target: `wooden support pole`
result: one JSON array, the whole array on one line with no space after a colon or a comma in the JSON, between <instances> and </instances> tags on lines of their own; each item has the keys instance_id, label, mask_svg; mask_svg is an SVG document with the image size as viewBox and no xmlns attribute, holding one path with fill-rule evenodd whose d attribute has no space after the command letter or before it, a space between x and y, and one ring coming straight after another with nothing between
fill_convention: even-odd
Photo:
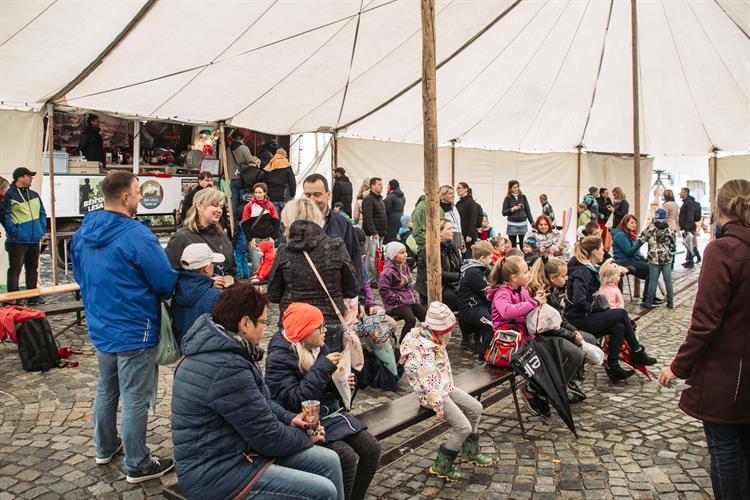
<instances>
[{"instance_id":1,"label":"wooden support pole","mask_svg":"<svg viewBox=\"0 0 750 500\"><path fill-rule=\"evenodd\" d=\"M718 148L713 148L713 158L709 160L711 165L709 170L710 196L710 209L712 214L710 228L710 238L711 240L715 239L715 227L718 222L716 219L716 198L718 190L717 181L718 183Z\"/></svg>"},{"instance_id":2,"label":"wooden support pole","mask_svg":"<svg viewBox=\"0 0 750 500\"><path fill-rule=\"evenodd\" d=\"M581 171L582 149L582 143L577 146L577 162L576 185L576 189L575 198L573 206L573 211L576 212L576 207L579 202L581 194Z\"/></svg>"},{"instance_id":3,"label":"wooden support pole","mask_svg":"<svg viewBox=\"0 0 750 500\"><path fill-rule=\"evenodd\" d=\"M222 123L220 127L221 149L220 148L221 162L223 169L223 175L225 181L228 211L230 222L230 229L229 233L232 237L235 230L233 202L231 188L231 184L229 176L229 169L227 161L227 141L224 123Z\"/></svg>"},{"instance_id":4,"label":"wooden support pole","mask_svg":"<svg viewBox=\"0 0 750 500\"><path fill-rule=\"evenodd\" d=\"M133 172L135 175L139 175L140 163L140 142L141 124L139 120L134 120L133 149Z\"/></svg>"},{"instance_id":5,"label":"wooden support pole","mask_svg":"<svg viewBox=\"0 0 750 500\"><path fill-rule=\"evenodd\" d=\"M435 28L435 0L421 0L422 40L422 95L424 146L424 184L426 216L426 249L427 289L428 302L442 301L442 292L439 229L438 160L437 127L436 92Z\"/></svg>"},{"instance_id":6,"label":"wooden support pole","mask_svg":"<svg viewBox=\"0 0 750 500\"><path fill-rule=\"evenodd\" d=\"M455 163L455 151L456 139L452 139L454 140L451 140L451 186L456 186Z\"/></svg>"},{"instance_id":7,"label":"wooden support pole","mask_svg":"<svg viewBox=\"0 0 750 500\"><path fill-rule=\"evenodd\" d=\"M634 185L634 203L633 212L640 222L641 216L641 195L640 191L641 187L640 176L640 138L639 115L639 80L638 47L637 10L637 0L631 0L631 14L632 68L632 86L633 108L633 153ZM634 297L638 298L640 295L640 282L636 277L634 285Z\"/></svg>"},{"instance_id":8,"label":"wooden support pole","mask_svg":"<svg viewBox=\"0 0 750 500\"><path fill-rule=\"evenodd\" d=\"M54 141L53 104L48 102L47 107L48 120L47 121L47 144L50 186L50 246L53 277L53 284L58 286L59 282L57 260L57 243L55 195L54 168ZM31 284L27 283L26 288L37 288L37 283Z\"/></svg>"}]
</instances>

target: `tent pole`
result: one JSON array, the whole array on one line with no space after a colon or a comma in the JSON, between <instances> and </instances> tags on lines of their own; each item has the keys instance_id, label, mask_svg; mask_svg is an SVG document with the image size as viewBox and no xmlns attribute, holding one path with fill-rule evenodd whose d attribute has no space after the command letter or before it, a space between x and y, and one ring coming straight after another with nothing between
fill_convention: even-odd
<instances>
[{"instance_id":1,"label":"tent pole","mask_svg":"<svg viewBox=\"0 0 750 500\"><path fill-rule=\"evenodd\" d=\"M710 205L712 214L710 228L710 238L711 240L715 239L715 227L718 221L715 219L716 211L715 209L716 205L716 199L718 188L717 184L718 174L718 148L713 148L713 154L712 163L709 174L710 190Z\"/></svg>"},{"instance_id":2,"label":"tent pole","mask_svg":"<svg viewBox=\"0 0 750 500\"><path fill-rule=\"evenodd\" d=\"M133 163L133 174L138 175L140 168L140 132L141 124L139 120L135 120L134 123Z\"/></svg>"},{"instance_id":3,"label":"tent pole","mask_svg":"<svg viewBox=\"0 0 750 500\"><path fill-rule=\"evenodd\" d=\"M581 190L581 171L582 149L582 143L577 146L577 165L576 186L576 190L574 203L573 208L576 209L578 202Z\"/></svg>"},{"instance_id":4,"label":"tent pole","mask_svg":"<svg viewBox=\"0 0 750 500\"><path fill-rule=\"evenodd\" d=\"M640 138L639 115L639 87L638 40L637 17L637 0L631 0L632 66L633 116L633 157L634 179L634 212L640 221L641 209L641 195L640 191L641 187L640 176ZM640 282L636 277L634 285L634 297L638 298L640 295Z\"/></svg>"},{"instance_id":5,"label":"tent pole","mask_svg":"<svg viewBox=\"0 0 750 500\"><path fill-rule=\"evenodd\" d=\"M336 171L334 170L339 167L338 166L338 150L337 137L337 133L334 131L332 135L332 170Z\"/></svg>"},{"instance_id":6,"label":"tent pole","mask_svg":"<svg viewBox=\"0 0 750 500\"><path fill-rule=\"evenodd\" d=\"M422 95L423 117L424 151L424 184L426 215L426 245L428 302L442 301L442 290L439 239L438 163L436 92L435 28L435 0L421 0L422 42Z\"/></svg>"},{"instance_id":7,"label":"tent pole","mask_svg":"<svg viewBox=\"0 0 750 500\"><path fill-rule=\"evenodd\" d=\"M451 185L454 186L456 185L455 170L455 149L456 139L452 139L454 140L451 140Z\"/></svg>"},{"instance_id":8,"label":"tent pole","mask_svg":"<svg viewBox=\"0 0 750 500\"><path fill-rule=\"evenodd\" d=\"M57 241L55 195L54 170L54 141L53 134L54 130L53 117L53 104L48 102L47 107L48 120L47 121L47 146L49 171L50 189L50 247L52 264L53 280L53 285L58 285L59 282L57 260ZM27 288L36 288L38 284L31 285L27 283Z\"/></svg>"},{"instance_id":9,"label":"tent pole","mask_svg":"<svg viewBox=\"0 0 750 500\"><path fill-rule=\"evenodd\" d=\"M230 222L230 235L233 236L235 228L234 219L234 213L231 186L228 169L227 156L227 144L225 127L223 123L220 126L221 147L220 152L226 189L225 193L227 197L228 211Z\"/></svg>"}]
</instances>

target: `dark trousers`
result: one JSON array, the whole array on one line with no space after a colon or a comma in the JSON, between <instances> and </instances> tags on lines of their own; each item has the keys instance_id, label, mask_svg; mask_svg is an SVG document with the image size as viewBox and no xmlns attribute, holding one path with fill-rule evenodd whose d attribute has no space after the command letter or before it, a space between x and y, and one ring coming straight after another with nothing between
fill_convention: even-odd
<instances>
[{"instance_id":1,"label":"dark trousers","mask_svg":"<svg viewBox=\"0 0 750 500\"><path fill-rule=\"evenodd\" d=\"M491 313L487 307L477 306L459 310L458 323L461 330L464 341L468 343L473 338L479 341L481 346L479 354L479 360L483 362L483 356L487 349L493 337L494 331L491 320Z\"/></svg>"},{"instance_id":2,"label":"dark trousers","mask_svg":"<svg viewBox=\"0 0 750 500\"><path fill-rule=\"evenodd\" d=\"M397 307L388 312L388 315L397 320L403 320L404 322L400 337L399 344L402 342L405 336L411 329L415 327L417 320L421 322L425 321L426 309L422 304L413 304L411 305L405 305Z\"/></svg>"},{"instance_id":3,"label":"dark trousers","mask_svg":"<svg viewBox=\"0 0 750 500\"><path fill-rule=\"evenodd\" d=\"M609 368L613 368L619 365L618 357L622 347L623 341L627 341L632 350L636 351L640 349L640 345L635 335L628 313L623 309L610 309L600 312L593 312L581 317L573 317L565 318L577 328L593 335L598 338L608 335L610 336L607 364Z\"/></svg>"},{"instance_id":4,"label":"dark trousers","mask_svg":"<svg viewBox=\"0 0 750 500\"><path fill-rule=\"evenodd\" d=\"M40 252L40 247L39 243L32 244L16 243L6 243L5 245L9 258L9 266L7 274L7 292L19 291L19 279L22 268L25 268L26 286L27 289L37 288L38 278L38 263Z\"/></svg>"},{"instance_id":5,"label":"dark trousers","mask_svg":"<svg viewBox=\"0 0 750 500\"><path fill-rule=\"evenodd\" d=\"M379 464L381 450L379 442L367 431L363 430L345 439L326 443L326 447L336 452L339 456L343 478L345 498L353 500L363 500Z\"/></svg>"},{"instance_id":6,"label":"dark trousers","mask_svg":"<svg viewBox=\"0 0 750 500\"><path fill-rule=\"evenodd\" d=\"M508 235L508 239L509 239L511 243L513 248L520 248L523 246L524 238L525 234L522 234L518 235Z\"/></svg>"},{"instance_id":7,"label":"dark trousers","mask_svg":"<svg viewBox=\"0 0 750 500\"><path fill-rule=\"evenodd\" d=\"M705 421L703 422L710 458L711 479L714 495L717 500L730 500L750 498L750 425L732 425L718 424Z\"/></svg>"}]
</instances>

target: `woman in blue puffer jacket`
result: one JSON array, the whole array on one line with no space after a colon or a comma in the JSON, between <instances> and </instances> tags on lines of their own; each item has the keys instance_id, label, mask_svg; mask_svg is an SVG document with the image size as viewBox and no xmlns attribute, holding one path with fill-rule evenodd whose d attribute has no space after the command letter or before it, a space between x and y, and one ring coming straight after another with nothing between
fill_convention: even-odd
<instances>
[{"instance_id":1,"label":"woman in blue puffer jacket","mask_svg":"<svg viewBox=\"0 0 750 500\"><path fill-rule=\"evenodd\" d=\"M263 353L258 347L268 320L267 297L250 284L237 284L224 291L211 314L202 315L184 337L182 343L184 359L175 370L172 404L172 432L179 485L189 498L205 500L236 498L246 498L250 495L314 499L343 499L343 485L339 459L335 452L313 444L325 442L325 433L320 429L309 437L305 431L309 427L301 415L288 411L273 400L258 365Z\"/></svg>"}]
</instances>

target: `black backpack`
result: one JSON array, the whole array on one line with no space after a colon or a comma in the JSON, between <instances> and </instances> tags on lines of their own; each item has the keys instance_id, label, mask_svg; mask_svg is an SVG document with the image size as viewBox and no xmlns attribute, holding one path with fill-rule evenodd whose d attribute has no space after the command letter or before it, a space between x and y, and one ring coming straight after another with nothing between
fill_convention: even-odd
<instances>
[{"instance_id":1,"label":"black backpack","mask_svg":"<svg viewBox=\"0 0 750 500\"><path fill-rule=\"evenodd\" d=\"M702 208L700 204L697 200L693 200L693 212L694 210L693 216L693 220L694 222L698 222L702 221Z\"/></svg>"},{"instance_id":2,"label":"black backpack","mask_svg":"<svg viewBox=\"0 0 750 500\"><path fill-rule=\"evenodd\" d=\"M262 181L263 171L259 167L259 166L253 163L247 164L239 164L239 178L242 188L248 190L252 190L255 184Z\"/></svg>"},{"instance_id":3,"label":"black backpack","mask_svg":"<svg viewBox=\"0 0 750 500\"><path fill-rule=\"evenodd\" d=\"M475 223L474 228L481 228L483 224L484 213L483 209L481 205L475 201L475 203L477 210L476 222Z\"/></svg>"},{"instance_id":4,"label":"black backpack","mask_svg":"<svg viewBox=\"0 0 750 500\"><path fill-rule=\"evenodd\" d=\"M49 324L46 318L35 318L24 322L18 330L17 337L19 357L21 358L22 368L26 371L39 371L43 372L58 366L59 360L58 349Z\"/></svg>"}]
</instances>

